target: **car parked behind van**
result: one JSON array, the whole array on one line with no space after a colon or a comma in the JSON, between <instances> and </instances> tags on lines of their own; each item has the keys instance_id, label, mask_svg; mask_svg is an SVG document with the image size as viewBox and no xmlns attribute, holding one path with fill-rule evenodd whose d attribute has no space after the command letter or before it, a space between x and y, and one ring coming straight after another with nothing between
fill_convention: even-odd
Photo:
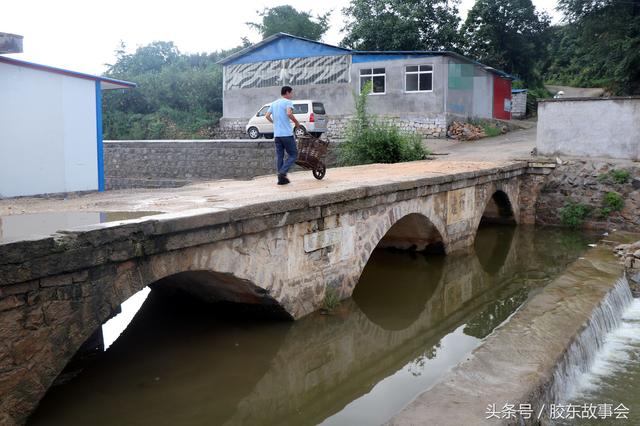
<instances>
[{"instance_id":1,"label":"car parked behind van","mask_svg":"<svg viewBox=\"0 0 640 426\"><path fill-rule=\"evenodd\" d=\"M302 126L295 131L297 137L304 135L306 131L316 137L327 131L327 119L324 106L321 102L312 100L293 100L293 114ZM249 121L246 127L246 132L251 139L256 139L262 136L266 138L273 138L274 133L273 126L265 117L271 103L264 105Z\"/></svg>"}]
</instances>

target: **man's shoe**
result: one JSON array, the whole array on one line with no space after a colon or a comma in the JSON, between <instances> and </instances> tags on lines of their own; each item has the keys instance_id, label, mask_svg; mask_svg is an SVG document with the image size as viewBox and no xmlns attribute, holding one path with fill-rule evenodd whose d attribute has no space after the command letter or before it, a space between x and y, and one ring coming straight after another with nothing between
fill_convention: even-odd
<instances>
[{"instance_id":1,"label":"man's shoe","mask_svg":"<svg viewBox=\"0 0 640 426\"><path fill-rule=\"evenodd\" d=\"M287 175L278 175L278 185L285 185L290 183L289 179L285 176Z\"/></svg>"}]
</instances>

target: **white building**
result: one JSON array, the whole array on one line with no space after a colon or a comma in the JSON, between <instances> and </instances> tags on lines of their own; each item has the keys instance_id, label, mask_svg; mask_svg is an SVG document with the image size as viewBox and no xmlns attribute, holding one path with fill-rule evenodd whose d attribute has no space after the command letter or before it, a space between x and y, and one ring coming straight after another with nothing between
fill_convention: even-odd
<instances>
[{"instance_id":1,"label":"white building","mask_svg":"<svg viewBox=\"0 0 640 426\"><path fill-rule=\"evenodd\" d=\"M0 198L52 193L99 190L104 190L104 178L102 136L102 90L136 87L134 83L74 72L0 56Z\"/></svg>"}]
</instances>

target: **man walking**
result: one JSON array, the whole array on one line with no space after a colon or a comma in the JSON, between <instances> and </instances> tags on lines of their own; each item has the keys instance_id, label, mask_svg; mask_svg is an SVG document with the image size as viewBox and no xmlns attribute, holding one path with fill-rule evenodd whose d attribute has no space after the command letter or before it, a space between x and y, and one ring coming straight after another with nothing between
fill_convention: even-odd
<instances>
[{"instance_id":1,"label":"man walking","mask_svg":"<svg viewBox=\"0 0 640 426\"><path fill-rule=\"evenodd\" d=\"M274 125L274 131L277 165L278 185L284 185L290 182L287 177L288 171L297 158L297 148L291 124L292 121L297 129L300 125L293 113L293 104L291 100L293 96L293 89L288 86L281 87L281 98L273 102L269 108L265 118ZM287 156L286 162L284 159L284 153L286 150Z\"/></svg>"}]
</instances>

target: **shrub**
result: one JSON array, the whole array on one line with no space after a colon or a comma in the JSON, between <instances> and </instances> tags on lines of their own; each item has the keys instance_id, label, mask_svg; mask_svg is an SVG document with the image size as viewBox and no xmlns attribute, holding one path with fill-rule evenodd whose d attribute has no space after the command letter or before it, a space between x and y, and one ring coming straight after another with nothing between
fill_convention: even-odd
<instances>
[{"instance_id":1,"label":"shrub","mask_svg":"<svg viewBox=\"0 0 640 426\"><path fill-rule=\"evenodd\" d=\"M494 137L502 134L502 130L501 129L491 125L486 124L482 125L482 126L487 137Z\"/></svg>"},{"instance_id":2,"label":"shrub","mask_svg":"<svg viewBox=\"0 0 640 426\"><path fill-rule=\"evenodd\" d=\"M631 176L630 172L627 170L623 170L613 169L605 173L601 174L597 176L598 181L602 182L606 182L618 184L625 184L630 180Z\"/></svg>"},{"instance_id":3,"label":"shrub","mask_svg":"<svg viewBox=\"0 0 640 426\"><path fill-rule=\"evenodd\" d=\"M352 165L378 163L392 163L421 160L426 158L428 151L423 145L420 135L403 133L395 124L387 121L381 121L366 112L366 104L370 87L368 83L363 89L356 102L356 113L353 119L348 123L345 140L340 147L340 164L345 165Z\"/></svg>"},{"instance_id":4,"label":"shrub","mask_svg":"<svg viewBox=\"0 0 640 426\"><path fill-rule=\"evenodd\" d=\"M577 228L581 226L585 219L589 214L591 210L590 207L584 204L570 201L565 204L565 205L560 211L561 215L561 219L562 223L573 228Z\"/></svg>"},{"instance_id":5,"label":"shrub","mask_svg":"<svg viewBox=\"0 0 640 426\"><path fill-rule=\"evenodd\" d=\"M621 195L615 192L609 192L604 195L603 203L605 208L609 208L612 211L621 211L624 206L624 200Z\"/></svg>"}]
</instances>

